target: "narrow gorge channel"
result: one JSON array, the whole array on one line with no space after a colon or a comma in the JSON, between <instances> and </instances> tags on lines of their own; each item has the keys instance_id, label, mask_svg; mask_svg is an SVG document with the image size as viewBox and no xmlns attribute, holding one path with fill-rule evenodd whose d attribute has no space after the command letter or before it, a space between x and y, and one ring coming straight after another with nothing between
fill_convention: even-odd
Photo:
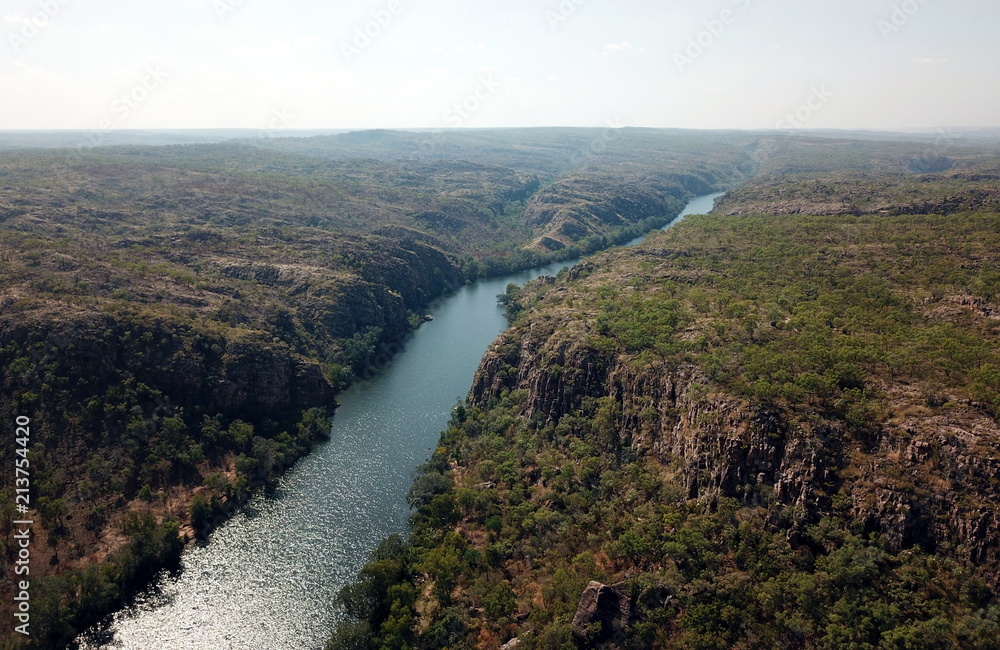
<instances>
[{"instance_id":1,"label":"narrow gorge channel","mask_svg":"<svg viewBox=\"0 0 1000 650\"><path fill-rule=\"evenodd\" d=\"M508 325L495 297L511 282L521 284L541 275L551 275L575 260L469 285L430 306L433 322L420 326L388 369L369 381L360 381L339 396L331 437L284 475L274 488L256 495L238 515L214 532L209 543L186 550L180 571L165 574L129 608L116 614L104 630L91 630L79 639L81 648L242 649L321 648L338 620L333 600L343 585L352 580L381 538L406 531L409 510L405 501L414 469L429 456L457 401L466 395L485 349ZM693 199L674 223L687 215L709 212L719 193Z\"/></svg>"}]
</instances>

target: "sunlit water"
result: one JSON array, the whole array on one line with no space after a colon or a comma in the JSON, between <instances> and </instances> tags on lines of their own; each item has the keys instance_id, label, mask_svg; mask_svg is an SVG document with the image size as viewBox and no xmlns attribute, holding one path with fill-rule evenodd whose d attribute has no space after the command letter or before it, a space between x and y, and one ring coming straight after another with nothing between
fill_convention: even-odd
<instances>
[{"instance_id":1,"label":"sunlit water","mask_svg":"<svg viewBox=\"0 0 1000 650\"><path fill-rule=\"evenodd\" d=\"M373 549L386 535L405 532L409 514L405 499L415 468L428 457L458 400L466 395L484 351L507 325L495 298L511 282L521 284L539 275L554 274L570 261L465 287L432 305L429 311L435 319L417 329L387 370L339 394L331 438L288 471L273 490L257 494L239 514L215 531L209 543L185 551L180 572L166 573L129 608L116 614L101 631L94 630L80 637L81 648L255 650L321 648L339 619L333 600L341 587L353 579ZM709 212L719 193L693 200L682 215Z\"/></svg>"}]
</instances>

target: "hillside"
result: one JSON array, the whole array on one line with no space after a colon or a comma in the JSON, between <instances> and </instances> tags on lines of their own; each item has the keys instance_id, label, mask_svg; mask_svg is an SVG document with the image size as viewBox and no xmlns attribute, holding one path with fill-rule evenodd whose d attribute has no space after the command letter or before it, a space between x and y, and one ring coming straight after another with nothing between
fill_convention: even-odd
<instances>
[{"instance_id":1,"label":"hillside","mask_svg":"<svg viewBox=\"0 0 1000 650\"><path fill-rule=\"evenodd\" d=\"M160 568L175 563L184 544L203 540L256 489L283 471L327 433L335 394L357 376L373 374L421 319L429 302L466 282L605 247L666 222L701 185L651 180L639 155L623 149L616 156L636 163L634 173L591 166L567 176L586 190L575 195L583 230L567 235L556 253L533 245L548 232L549 221L525 219L525 208L544 188L537 168L511 164L520 141L514 138L481 159L385 160L358 156L337 159L269 149L260 142L3 151L0 160L0 416L10 423L20 416L31 418L31 502L36 511L32 563L33 628L40 647L57 647L122 603ZM674 178L692 174L715 190L744 178L745 152L678 141ZM16 552L13 502L14 466L0 470L6 492L0 522L4 567L12 568ZM636 188L657 198L633 207L616 200ZM9 616L12 599L4 596L0 614ZM14 439L7 437L1 449L14 455ZM711 142L709 133L693 140Z\"/></svg>"},{"instance_id":2,"label":"hillside","mask_svg":"<svg viewBox=\"0 0 1000 650\"><path fill-rule=\"evenodd\" d=\"M340 599L349 616L327 648L613 648L994 648L1000 627L999 476L1000 468L1000 276L996 271L1000 213L964 206L929 214L864 214L908 196L910 183L921 182L925 196L971 196L989 186L990 159L978 157L937 173L907 171L895 152L850 179L860 214L753 213L775 194L815 206L813 188L834 187L852 165L831 163L830 149L819 156L832 170L803 169L795 151L764 165L763 174L722 202L723 214L691 218L635 248L599 254L565 273L507 293L516 322L487 352L470 394L411 490L415 526L409 540L387 539L356 583ZM831 153L850 159L855 145L840 144ZM768 165L789 165L781 177L768 173Z\"/></svg>"},{"instance_id":3,"label":"hillside","mask_svg":"<svg viewBox=\"0 0 1000 650\"><path fill-rule=\"evenodd\" d=\"M850 215L947 214L961 211L1000 210L997 149L995 145L969 143L964 141L937 140L924 144L888 141L873 144L830 137L772 137L761 137L752 155L760 164L755 181L728 193L717 210L724 214L776 214Z\"/></svg>"}]
</instances>

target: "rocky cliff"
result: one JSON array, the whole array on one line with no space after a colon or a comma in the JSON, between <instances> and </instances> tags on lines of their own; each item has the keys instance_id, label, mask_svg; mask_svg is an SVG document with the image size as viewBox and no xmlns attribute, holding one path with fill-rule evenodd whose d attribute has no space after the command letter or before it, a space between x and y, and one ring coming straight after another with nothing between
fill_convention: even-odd
<instances>
[{"instance_id":1,"label":"rocky cliff","mask_svg":"<svg viewBox=\"0 0 1000 650\"><path fill-rule=\"evenodd\" d=\"M1000 394L993 299L956 296L966 285L929 284L964 266L975 278L988 271L997 214L903 220L874 217L847 224L835 218L696 218L638 248L599 256L565 274L529 285L514 299L519 320L486 352L465 408L459 408L410 495L418 510L408 545L382 549L341 600L355 618L342 624L330 648L462 646L486 648L903 647L994 647L997 632L998 472L1000 468ZM871 272L889 254L881 244L888 228L902 247L921 250L920 261L887 281L872 282Z\"/></svg>"},{"instance_id":2,"label":"rocky cliff","mask_svg":"<svg viewBox=\"0 0 1000 650\"><path fill-rule=\"evenodd\" d=\"M772 525L779 525L779 509L789 507L796 513L788 538L798 544L797 527L831 515L860 522L865 532L882 535L893 552L916 546L931 552L945 552L984 569L994 587L1000 586L1000 493L996 481L1000 473L1000 424L978 404L960 398L950 403L947 413L933 413L921 394L895 387L885 387L897 415L863 438L851 433L840 417L798 404L764 404L716 386L696 363L674 367L659 363L637 366L632 360L592 346L569 332L580 332L578 323L529 322L506 332L485 356L473 384L470 403L484 409L511 391L525 391L519 416L529 420L558 424L563 416L581 412L588 400L607 398L614 405L612 425L615 446L624 446L638 456L651 456L670 469L665 473L680 485L689 499L735 497L746 505L772 507Z\"/></svg>"},{"instance_id":3,"label":"rocky cliff","mask_svg":"<svg viewBox=\"0 0 1000 650\"><path fill-rule=\"evenodd\" d=\"M149 579L163 563L175 562L179 542L203 538L257 488L284 470L327 434L336 391L383 347L406 336L423 307L464 280L455 263L440 250L417 240L347 237L300 243L299 255L281 259L178 247L190 275L171 276L162 270L135 274L130 281L107 267L96 269L71 253L39 259L38 266L53 294L70 277L90 295L40 297L37 285L10 283L0 291L0 392L0 413L7 420L26 415L32 422L33 505L37 508L32 573L39 600L37 634L55 647L66 642L81 625L91 624ZM3 519L2 560L9 567L16 551L9 516ZM72 589L72 581L85 579L102 586L102 600ZM14 485L11 463L0 474L6 485ZM137 529L131 522L136 512L151 519ZM327 257L303 255L308 250L324 251Z\"/></svg>"},{"instance_id":4,"label":"rocky cliff","mask_svg":"<svg viewBox=\"0 0 1000 650\"><path fill-rule=\"evenodd\" d=\"M524 210L523 221L534 232L541 233L535 241L535 246L549 250L559 250L589 237L597 237L639 226L645 222L663 225L676 216L690 197L718 190L718 181L710 172L703 175L671 173L639 175L625 179L591 174L575 176L560 180L536 193L528 202Z\"/></svg>"},{"instance_id":5,"label":"rocky cliff","mask_svg":"<svg viewBox=\"0 0 1000 650\"><path fill-rule=\"evenodd\" d=\"M690 499L734 497L746 505L768 507L775 526L790 508L788 539L797 544L800 526L834 515L857 523L867 533L882 535L892 553L914 547L945 553L988 570L992 586L1000 585L1000 488L1000 430L994 410L955 368L947 378L913 375L887 359L854 377L839 377L835 386L823 388L819 366L814 377L788 349L801 344L808 322L780 319L761 290L741 284L742 295L750 301L739 308L703 305L702 300L732 290L735 268L745 272L765 257L744 242L740 250L694 243L689 229L662 238L687 249L664 256L660 240L577 268L563 280L538 282L526 316L494 344L483 359L470 394L471 403L484 410L515 391L521 396L517 415L529 421L556 424L575 413L597 418L594 403L607 402L607 428L616 452L657 459ZM662 304L664 284L679 300L693 299L690 312L680 317L685 328L662 333L679 347L664 355L628 351L632 327L655 328L639 295ZM747 387L742 364L757 363L755 348L785 349L785 357L773 357L771 371L788 381L790 373L802 373L799 384L812 390ZM836 358L838 346L850 346L852 355L873 353L868 323L859 318L841 331L821 333L815 353ZM966 309L947 309L957 337L992 337L995 327L991 311L968 308L975 300L955 301ZM941 307L932 300L899 313L875 311L881 328L895 318L920 320L930 331L945 326ZM957 236L942 222L934 227L943 239L937 252L926 250L925 264L980 268L978 258L948 259L953 246L942 242ZM844 272L874 249L865 243L839 244L827 238L827 252ZM734 367L722 373L717 366L721 348L740 352L726 361ZM906 301L914 285L899 279L893 289ZM697 314L698 308L715 314L714 322ZM769 279L775 288L790 288L783 280ZM946 353L938 360L952 365L956 361ZM909 334L922 339L919 327ZM825 377L841 371L827 368ZM828 318L844 318L834 310Z\"/></svg>"},{"instance_id":6,"label":"rocky cliff","mask_svg":"<svg viewBox=\"0 0 1000 650\"><path fill-rule=\"evenodd\" d=\"M911 182L924 183L920 197L979 191L960 163L932 178L915 178L898 152L877 159L819 138L779 164L815 171L758 178L729 199L733 215L695 216L633 248L608 252L501 296L514 323L482 359L466 407L460 407L413 487L414 530L408 543L382 547L342 601L352 617L340 627L329 648L381 647L578 648L804 648L995 647L1000 628L1000 528L1000 320L1000 278L995 271L1000 215L989 211L920 215L754 215L746 197L770 195L808 202L842 190L875 206L907 193ZM880 171L844 179L844 160Z\"/></svg>"}]
</instances>

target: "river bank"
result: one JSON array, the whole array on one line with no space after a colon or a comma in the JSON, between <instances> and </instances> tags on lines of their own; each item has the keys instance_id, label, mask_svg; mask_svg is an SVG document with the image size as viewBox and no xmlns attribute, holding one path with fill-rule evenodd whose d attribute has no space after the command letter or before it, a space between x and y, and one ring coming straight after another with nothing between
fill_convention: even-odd
<instances>
[{"instance_id":1,"label":"river bank","mask_svg":"<svg viewBox=\"0 0 1000 650\"><path fill-rule=\"evenodd\" d=\"M210 542L185 551L180 572L165 573L128 608L116 614L103 630L92 630L79 639L83 648L144 648L154 638L160 648L246 648L320 647L338 620L332 601L342 586L352 580L378 542L390 534L405 532L410 511L405 499L416 467L430 454L456 403L465 397L484 350L508 325L495 298L510 282L521 284L541 275L552 275L575 259L524 272L482 281L435 302L428 311L434 320L421 326L404 344L386 371L358 382L339 395L331 438L300 461L270 488L255 495L237 515L216 530ZM682 215L708 211L717 194L694 199Z\"/></svg>"}]
</instances>

